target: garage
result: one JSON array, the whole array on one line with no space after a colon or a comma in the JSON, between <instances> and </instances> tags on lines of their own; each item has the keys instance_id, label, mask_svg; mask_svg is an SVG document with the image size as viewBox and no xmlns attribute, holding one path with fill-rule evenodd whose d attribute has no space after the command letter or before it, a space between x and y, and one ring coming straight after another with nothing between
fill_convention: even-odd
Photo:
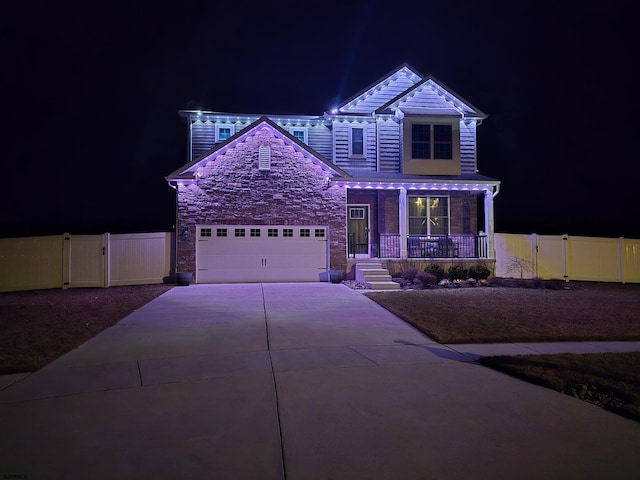
<instances>
[{"instance_id":1,"label":"garage","mask_svg":"<svg viewBox=\"0 0 640 480\"><path fill-rule=\"evenodd\" d=\"M196 283L203 283L300 282L305 281L319 281L320 274L327 271L328 263L328 253L327 249L328 227L324 226L256 225L197 225L196 260Z\"/></svg>"}]
</instances>

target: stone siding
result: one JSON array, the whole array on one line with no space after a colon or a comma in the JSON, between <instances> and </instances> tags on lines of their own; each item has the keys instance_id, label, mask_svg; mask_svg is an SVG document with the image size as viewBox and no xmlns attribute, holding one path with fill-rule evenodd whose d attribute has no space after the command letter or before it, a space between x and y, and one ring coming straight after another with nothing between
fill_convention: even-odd
<instances>
[{"instance_id":1,"label":"stone siding","mask_svg":"<svg viewBox=\"0 0 640 480\"><path fill-rule=\"evenodd\" d=\"M195 271L196 224L261 225L325 225L329 227L330 268L343 270L346 266L346 188L338 186L329 186L328 173L320 166L315 164L274 135L272 128L265 126L223 154L215 155L198 169L198 184L178 185L177 236L177 271ZM271 167L269 171L258 170L258 150L261 145L268 145L271 149ZM187 228L190 234L185 238L181 233Z\"/></svg>"}]
</instances>

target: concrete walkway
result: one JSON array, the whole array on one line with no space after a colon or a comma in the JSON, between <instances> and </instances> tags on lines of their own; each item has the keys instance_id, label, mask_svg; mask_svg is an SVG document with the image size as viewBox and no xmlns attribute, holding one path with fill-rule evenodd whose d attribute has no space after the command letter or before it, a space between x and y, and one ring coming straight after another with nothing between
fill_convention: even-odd
<instances>
[{"instance_id":1,"label":"concrete walkway","mask_svg":"<svg viewBox=\"0 0 640 480\"><path fill-rule=\"evenodd\" d=\"M596 342L569 344L439 345L359 293L339 284L300 284L193 285L170 290L88 342L32 375L12 378L0 394L0 474L25 478L160 479L168 478L257 479L557 479L637 479L640 473L640 424L565 395L518 380L478 365L474 360L483 354L570 351L640 350L640 343Z\"/></svg>"}]
</instances>

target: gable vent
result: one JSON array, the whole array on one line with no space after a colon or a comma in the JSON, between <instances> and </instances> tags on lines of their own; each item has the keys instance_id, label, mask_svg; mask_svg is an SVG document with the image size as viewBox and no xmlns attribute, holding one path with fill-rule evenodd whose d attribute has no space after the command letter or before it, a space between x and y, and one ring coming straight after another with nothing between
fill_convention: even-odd
<instances>
[{"instance_id":1,"label":"gable vent","mask_svg":"<svg viewBox=\"0 0 640 480\"><path fill-rule=\"evenodd\" d=\"M271 151L270 146L264 145L259 147L259 170L268 171L271 167Z\"/></svg>"}]
</instances>

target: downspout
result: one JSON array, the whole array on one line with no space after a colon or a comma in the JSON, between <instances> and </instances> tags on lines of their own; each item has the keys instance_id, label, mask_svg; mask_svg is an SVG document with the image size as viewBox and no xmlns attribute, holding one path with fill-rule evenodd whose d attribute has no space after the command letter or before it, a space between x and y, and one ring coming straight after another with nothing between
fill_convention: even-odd
<instances>
[{"instance_id":1,"label":"downspout","mask_svg":"<svg viewBox=\"0 0 640 480\"><path fill-rule=\"evenodd\" d=\"M174 189L176 194L175 201L175 214L174 233L174 237L173 241L174 245L173 277L175 282L176 277L178 256L178 208L179 194L177 184L174 185L170 180L169 182L169 186ZM170 276L171 278L171 271Z\"/></svg>"}]
</instances>

